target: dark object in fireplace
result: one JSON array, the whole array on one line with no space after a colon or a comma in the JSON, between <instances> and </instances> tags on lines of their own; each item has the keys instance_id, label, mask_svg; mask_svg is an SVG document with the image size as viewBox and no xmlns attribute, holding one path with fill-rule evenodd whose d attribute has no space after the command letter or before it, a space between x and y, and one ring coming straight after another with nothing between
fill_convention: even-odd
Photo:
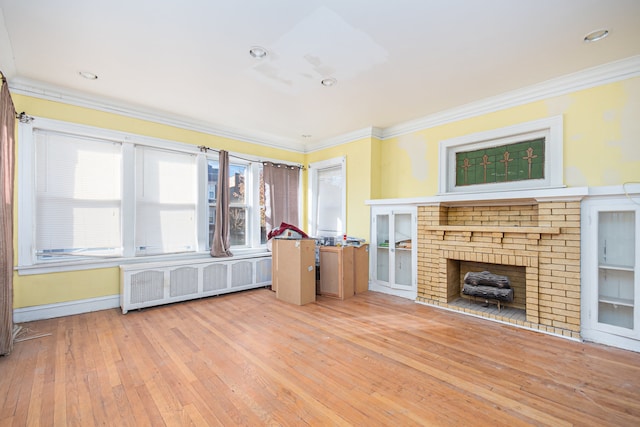
<instances>
[{"instance_id":1,"label":"dark object in fireplace","mask_svg":"<svg viewBox=\"0 0 640 427\"><path fill-rule=\"evenodd\" d=\"M467 272L465 275L462 293L469 296L495 300L499 302L513 302L514 296L508 277L494 274L487 271L481 272ZM498 307L500 310L500 305L498 302Z\"/></svg>"},{"instance_id":2,"label":"dark object in fireplace","mask_svg":"<svg viewBox=\"0 0 640 427\"><path fill-rule=\"evenodd\" d=\"M500 288L510 288L510 281L508 277L494 274L487 271L481 272L467 272L464 277L464 284L475 285L483 285Z\"/></svg>"},{"instance_id":3,"label":"dark object in fireplace","mask_svg":"<svg viewBox=\"0 0 640 427\"><path fill-rule=\"evenodd\" d=\"M486 299L492 299L505 302L513 302L513 289L499 288L491 286L479 285L474 285L464 284L462 292L463 294L476 297L480 297Z\"/></svg>"}]
</instances>

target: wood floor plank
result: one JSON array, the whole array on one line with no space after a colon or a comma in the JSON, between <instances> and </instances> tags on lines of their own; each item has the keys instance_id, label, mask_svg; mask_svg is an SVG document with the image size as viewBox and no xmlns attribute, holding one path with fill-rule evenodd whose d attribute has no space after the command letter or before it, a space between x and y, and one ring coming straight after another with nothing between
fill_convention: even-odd
<instances>
[{"instance_id":1,"label":"wood floor plank","mask_svg":"<svg viewBox=\"0 0 640 427\"><path fill-rule=\"evenodd\" d=\"M356 348L356 352L350 355L350 346L346 340L327 339L317 346L313 354L309 356L309 360L304 362L303 368L306 373L312 365L312 360L318 357L323 364L317 374L322 378L332 377L335 381L335 386L329 388L333 390L346 390L347 396L337 396L356 408L364 402L369 403L361 408L367 416L374 412L378 411L378 417L384 417L393 414L397 419L406 409L410 398L421 395L406 385L415 383L415 372L402 376L406 370L401 364L389 363L389 358L379 357L378 351L369 351L361 347ZM473 421L473 419L467 419L464 412L456 413L438 408L430 408L430 412L423 411L424 406L415 405L413 412L420 412L423 421L440 422L447 419L453 421L459 418L460 423ZM382 393L386 392L399 395L401 391L406 391L406 397L399 406L384 397ZM373 383L375 387L368 386L364 392L369 394L368 399L358 396L356 388L349 388L348 384L357 385L362 383L366 384ZM325 319L310 325L311 329L320 330L326 323ZM355 364L364 364L368 365L366 370L358 369L351 369ZM430 388L428 382L431 378L422 378L420 384L426 388ZM448 392L447 399L455 400L456 396ZM288 341L295 343L300 341L288 337ZM387 425L395 420L389 419L382 423ZM290 310L286 305L277 309ZM386 405L380 405L379 400L385 400ZM293 322L297 325L302 325L307 322ZM305 336L308 332L301 332L300 336ZM311 319L320 318L315 314ZM344 358L345 354L352 357ZM330 330L326 334L333 334ZM398 383L403 383L399 388ZM445 398L444 393L440 397ZM349 400L350 395L354 398Z\"/></svg>"},{"instance_id":2,"label":"wood floor plank","mask_svg":"<svg viewBox=\"0 0 640 427\"><path fill-rule=\"evenodd\" d=\"M0 425L116 425L120 426L255 425L475 425L506 426L545 425L640 426L640 354L590 343L581 343L421 305L414 302L374 292L361 293L344 301L320 296L315 303L299 306L278 301L270 290L261 289L122 314L117 309L30 323L31 330L52 335L16 343L14 354L0 358Z\"/></svg>"},{"instance_id":3,"label":"wood floor plank","mask_svg":"<svg viewBox=\"0 0 640 427\"><path fill-rule=\"evenodd\" d=\"M332 323L333 333L338 336L383 355L387 359L392 360L411 369L437 379L445 384L455 384L456 389L476 397L480 396L493 402L499 402L502 407L523 414L536 421L549 425L563 425L562 420L552 417L545 413L529 407L524 407L516 400L506 395L501 395L478 382L470 380L456 373L448 372L437 367L431 366L416 359L403 355L394 343L387 338L380 338L384 343L376 342L369 337L365 338L354 336L350 330L351 326L345 326ZM491 415L486 413L482 415Z\"/></svg>"},{"instance_id":4,"label":"wood floor plank","mask_svg":"<svg viewBox=\"0 0 640 427\"><path fill-rule=\"evenodd\" d=\"M39 349L36 361L36 366L30 392L33 396L43 396L44 393L46 364L47 354L46 347L39 345ZM30 400L27 418L27 425L34 425L40 422L42 406L41 402L34 400Z\"/></svg>"},{"instance_id":5,"label":"wood floor plank","mask_svg":"<svg viewBox=\"0 0 640 427\"><path fill-rule=\"evenodd\" d=\"M561 384L558 384L554 382L552 387L548 387L538 397L542 398L549 402L542 410L547 411L554 405L553 400L553 394L554 388L558 388L559 390L554 397L561 398L565 397L566 393L575 391L572 388L568 390L564 389ZM572 408L558 407L557 415L568 419L573 413L573 421L579 421L586 422L590 421L590 416L582 409L572 410ZM501 378L500 372L497 372L489 383L491 387L495 387L500 384ZM518 387L516 381L509 394L520 395L519 391L525 387L522 386ZM459 364L456 368L457 371L456 376L461 378L466 374ZM497 363L501 360L500 353L489 359L492 364ZM504 378L508 378L509 381L518 379L512 374L517 371L510 372L512 373L506 372ZM467 380L473 381L476 376L477 372L466 373ZM591 422L602 422L603 420L598 418L599 414L592 414ZM536 407L536 401L531 399L527 402L533 407ZM474 358L474 365L483 362L478 362L484 356ZM535 378L530 378L525 375L522 376L535 382ZM501 370L505 370L509 368L509 366L503 366ZM472 341L473 337L466 337L468 338L467 342ZM475 355L483 355L482 350ZM524 397L520 397L517 401L521 402ZM484 353L489 352L492 350L485 350ZM629 410L629 405L624 409ZM498 346L498 348L504 348L504 346ZM563 342L567 342L566 340L562 340ZM476 366L473 367L475 370ZM393 345L398 345L398 343Z\"/></svg>"},{"instance_id":6,"label":"wood floor plank","mask_svg":"<svg viewBox=\"0 0 640 427\"><path fill-rule=\"evenodd\" d=\"M51 332L56 342L52 346L55 352L54 379L54 395L55 395L53 412L54 416L54 425L60 426L67 425L67 408L66 385L66 343L67 317L61 319L57 319L57 323L51 325Z\"/></svg>"}]
</instances>

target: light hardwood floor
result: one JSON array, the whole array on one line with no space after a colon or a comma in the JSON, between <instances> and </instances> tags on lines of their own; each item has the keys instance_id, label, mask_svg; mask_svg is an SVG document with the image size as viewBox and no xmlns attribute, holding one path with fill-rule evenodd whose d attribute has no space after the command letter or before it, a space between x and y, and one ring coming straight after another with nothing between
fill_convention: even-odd
<instances>
[{"instance_id":1,"label":"light hardwood floor","mask_svg":"<svg viewBox=\"0 0 640 427\"><path fill-rule=\"evenodd\" d=\"M372 291L343 301L322 297L315 303L297 307L277 300L271 290L261 289L123 314L116 309L25 324L31 334L52 334L17 343L11 356L0 358L0 425L154 426L207 425L326 425L401 426L416 425L507 426L530 425L640 426L640 354L588 343L580 343L438 309Z\"/></svg>"}]
</instances>

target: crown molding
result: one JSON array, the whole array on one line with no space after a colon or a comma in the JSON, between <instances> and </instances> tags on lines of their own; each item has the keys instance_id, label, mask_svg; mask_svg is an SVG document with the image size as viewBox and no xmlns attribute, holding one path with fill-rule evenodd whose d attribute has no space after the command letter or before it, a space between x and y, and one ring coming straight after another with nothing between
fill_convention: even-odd
<instances>
[{"instance_id":1,"label":"crown molding","mask_svg":"<svg viewBox=\"0 0 640 427\"><path fill-rule=\"evenodd\" d=\"M118 102L112 99L93 97L83 93L52 86L38 81L19 77L11 79L9 86L13 93L84 107L203 133L250 143L304 154L333 147L365 138L375 138L383 140L517 106L605 84L640 76L640 55L621 60L577 72L437 113L418 119L383 128L367 127L313 143L301 145L300 141L265 133L244 131L201 121L196 121L162 112Z\"/></svg>"},{"instance_id":2,"label":"crown molding","mask_svg":"<svg viewBox=\"0 0 640 427\"><path fill-rule=\"evenodd\" d=\"M365 138L372 138L383 139L383 132L382 128L372 127L365 128L340 135L333 138L323 140L315 143L311 143L305 146L305 152L308 153L325 149L352 142Z\"/></svg>"},{"instance_id":3,"label":"crown molding","mask_svg":"<svg viewBox=\"0 0 640 427\"><path fill-rule=\"evenodd\" d=\"M101 97L92 96L76 91L65 89L38 81L17 76L8 83L12 93L33 97L56 102L61 102L72 105L125 116L184 129L269 147L302 153L304 153L299 141L289 139L266 133L241 131L233 128L207 123L203 121L195 121L182 117L117 101Z\"/></svg>"},{"instance_id":4,"label":"crown molding","mask_svg":"<svg viewBox=\"0 0 640 427\"><path fill-rule=\"evenodd\" d=\"M383 140L449 123L458 121L537 101L605 84L640 76L640 55L591 68L533 85L471 103L427 116L419 119L406 122L383 129Z\"/></svg>"}]
</instances>

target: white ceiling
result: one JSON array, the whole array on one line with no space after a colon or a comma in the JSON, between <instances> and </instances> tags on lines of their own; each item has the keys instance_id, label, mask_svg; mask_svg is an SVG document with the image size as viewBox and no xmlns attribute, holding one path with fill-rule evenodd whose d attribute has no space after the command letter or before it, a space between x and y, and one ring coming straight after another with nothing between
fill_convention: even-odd
<instances>
[{"instance_id":1,"label":"white ceiling","mask_svg":"<svg viewBox=\"0 0 640 427\"><path fill-rule=\"evenodd\" d=\"M35 87L43 93L77 94L105 105L157 114L243 135L272 145L307 150L320 142L366 128L386 128L557 77L640 54L640 0L225 0L58 0L54 1L0 0L0 67L13 87ZM608 28L611 36L597 43L583 43L583 37L594 29ZM264 46L270 54L260 61L247 54L254 45ZM79 71L93 72L100 77L93 81L80 78ZM323 87L319 81L330 76L339 82L333 87Z\"/></svg>"}]
</instances>

